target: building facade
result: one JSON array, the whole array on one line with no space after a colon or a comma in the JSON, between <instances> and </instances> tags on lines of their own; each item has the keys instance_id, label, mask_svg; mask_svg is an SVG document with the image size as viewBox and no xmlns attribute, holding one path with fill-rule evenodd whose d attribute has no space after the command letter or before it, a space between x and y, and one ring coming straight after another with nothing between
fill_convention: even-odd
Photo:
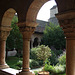
<instances>
[{"instance_id":1,"label":"building facade","mask_svg":"<svg viewBox=\"0 0 75 75\"><path fill-rule=\"evenodd\" d=\"M43 33L45 29L45 26L49 24L49 22L44 21L40 20L36 20L36 21L38 24L38 25L35 30L35 31L32 36L31 39L30 44L30 48L36 47L36 46L40 45L42 37L43 37Z\"/></svg>"},{"instance_id":2,"label":"building facade","mask_svg":"<svg viewBox=\"0 0 75 75\"><path fill-rule=\"evenodd\" d=\"M57 5L54 5L50 10L50 17L48 21L49 22L50 22L56 25L60 25L59 24L58 20L55 15L56 14L58 13L58 9Z\"/></svg>"}]
</instances>

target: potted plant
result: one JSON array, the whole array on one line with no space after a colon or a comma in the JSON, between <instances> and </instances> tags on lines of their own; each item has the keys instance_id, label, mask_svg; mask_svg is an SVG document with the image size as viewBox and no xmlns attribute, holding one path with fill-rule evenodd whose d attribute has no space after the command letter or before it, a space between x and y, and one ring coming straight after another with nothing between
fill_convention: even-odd
<instances>
[{"instance_id":1,"label":"potted plant","mask_svg":"<svg viewBox=\"0 0 75 75\"><path fill-rule=\"evenodd\" d=\"M38 59L43 60L43 64L45 65L46 58L47 60L51 55L51 50L48 46L42 45L40 46L38 46L37 51L37 53ZM38 75L49 75L49 72L44 71L44 67L43 66L43 71L39 72Z\"/></svg>"}]
</instances>

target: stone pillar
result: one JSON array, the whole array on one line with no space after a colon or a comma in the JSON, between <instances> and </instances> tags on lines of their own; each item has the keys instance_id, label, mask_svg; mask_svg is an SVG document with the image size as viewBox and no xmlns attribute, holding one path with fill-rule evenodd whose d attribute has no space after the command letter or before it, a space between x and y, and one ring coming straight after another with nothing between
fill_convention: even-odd
<instances>
[{"instance_id":1,"label":"stone pillar","mask_svg":"<svg viewBox=\"0 0 75 75\"><path fill-rule=\"evenodd\" d=\"M66 74L69 75L75 75L75 37L73 38L67 39L66 42Z\"/></svg>"},{"instance_id":2,"label":"stone pillar","mask_svg":"<svg viewBox=\"0 0 75 75\"><path fill-rule=\"evenodd\" d=\"M6 68L10 67L5 63L5 54L6 44L6 40L9 33L9 29L10 30L12 29L10 28L9 27L7 31L4 30L6 30L5 27L1 27L0 30L0 69Z\"/></svg>"},{"instance_id":3,"label":"stone pillar","mask_svg":"<svg viewBox=\"0 0 75 75\"><path fill-rule=\"evenodd\" d=\"M74 12L70 12L59 14L56 15L59 21L60 25L60 27L61 25L64 31L64 33L66 37L66 75L75 75L75 10Z\"/></svg>"},{"instance_id":4,"label":"stone pillar","mask_svg":"<svg viewBox=\"0 0 75 75\"><path fill-rule=\"evenodd\" d=\"M35 29L35 27L26 26L22 28L21 26L20 30L23 36L23 67L22 72L19 73L19 75L32 75L32 72L30 72L29 67L29 57L30 45L30 40L33 33Z\"/></svg>"}]
</instances>

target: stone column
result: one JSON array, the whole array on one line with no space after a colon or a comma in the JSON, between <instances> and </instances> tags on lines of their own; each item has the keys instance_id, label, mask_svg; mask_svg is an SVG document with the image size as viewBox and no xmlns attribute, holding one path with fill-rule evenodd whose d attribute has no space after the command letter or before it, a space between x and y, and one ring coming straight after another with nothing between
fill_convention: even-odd
<instances>
[{"instance_id":1,"label":"stone column","mask_svg":"<svg viewBox=\"0 0 75 75\"><path fill-rule=\"evenodd\" d=\"M6 31L4 30L6 30L5 27L1 27L0 30L0 69L6 68L10 67L5 63L5 54L6 44L6 40L9 33L9 31L10 30L12 29L10 28L8 28L10 29Z\"/></svg>"},{"instance_id":2,"label":"stone column","mask_svg":"<svg viewBox=\"0 0 75 75\"><path fill-rule=\"evenodd\" d=\"M30 45L30 40L33 33L35 29L35 27L26 26L22 28L21 26L20 30L23 36L23 67L22 72L19 73L19 75L32 75L32 72L30 72L29 67L29 57Z\"/></svg>"},{"instance_id":3,"label":"stone column","mask_svg":"<svg viewBox=\"0 0 75 75\"><path fill-rule=\"evenodd\" d=\"M66 74L69 75L75 75L75 37L73 38L67 39L66 42Z\"/></svg>"},{"instance_id":4,"label":"stone column","mask_svg":"<svg viewBox=\"0 0 75 75\"><path fill-rule=\"evenodd\" d=\"M60 27L61 25L64 31L64 33L66 37L66 75L75 75L75 11L73 12L69 12L56 15L59 21L60 25Z\"/></svg>"}]
</instances>

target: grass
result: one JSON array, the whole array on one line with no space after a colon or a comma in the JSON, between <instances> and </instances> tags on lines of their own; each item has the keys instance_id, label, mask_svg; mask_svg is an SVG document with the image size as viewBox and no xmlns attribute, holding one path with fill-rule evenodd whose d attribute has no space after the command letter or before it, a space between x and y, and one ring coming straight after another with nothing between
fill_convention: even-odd
<instances>
[{"instance_id":1,"label":"grass","mask_svg":"<svg viewBox=\"0 0 75 75\"><path fill-rule=\"evenodd\" d=\"M18 60L22 60L22 58L14 57L8 57L6 61L7 64L12 68L16 68L15 64L18 62L20 61Z\"/></svg>"}]
</instances>

